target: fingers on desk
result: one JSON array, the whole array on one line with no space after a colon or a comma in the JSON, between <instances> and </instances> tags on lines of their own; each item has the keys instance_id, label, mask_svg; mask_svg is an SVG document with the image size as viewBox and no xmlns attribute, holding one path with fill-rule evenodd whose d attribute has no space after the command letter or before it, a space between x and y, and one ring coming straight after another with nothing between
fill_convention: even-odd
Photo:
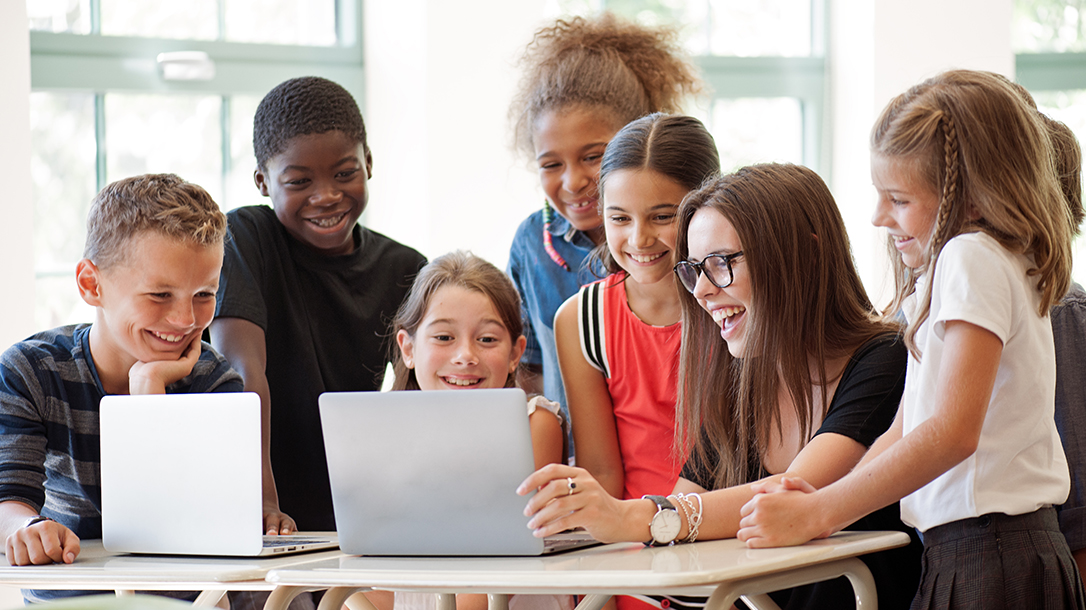
<instances>
[{"instance_id":1,"label":"fingers on desk","mask_svg":"<svg viewBox=\"0 0 1086 610\"><path fill-rule=\"evenodd\" d=\"M22 528L9 536L6 542L6 554L11 565L42 565L52 563L73 563L80 551L79 538L68 528L54 521L42 521L31 526Z\"/></svg>"}]
</instances>

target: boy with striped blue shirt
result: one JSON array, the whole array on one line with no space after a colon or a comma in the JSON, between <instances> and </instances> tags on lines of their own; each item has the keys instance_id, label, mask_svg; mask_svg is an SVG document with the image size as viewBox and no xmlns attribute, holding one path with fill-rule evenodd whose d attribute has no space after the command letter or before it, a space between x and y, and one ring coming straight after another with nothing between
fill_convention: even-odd
<instances>
[{"instance_id":1,"label":"boy with striped blue shirt","mask_svg":"<svg viewBox=\"0 0 1086 610\"><path fill-rule=\"evenodd\" d=\"M98 419L99 402L106 394L137 394L242 391L241 377L200 336L213 317L227 219L204 189L170 174L136 176L109 184L95 197L88 218L88 234L83 259L77 265L77 283L82 299L96 309L94 322L61 327L37 334L8 348L0 358L0 517L0 535L6 542L4 551L10 565L72 563L79 554L79 539L101 538L100 453Z\"/></svg>"}]
</instances>

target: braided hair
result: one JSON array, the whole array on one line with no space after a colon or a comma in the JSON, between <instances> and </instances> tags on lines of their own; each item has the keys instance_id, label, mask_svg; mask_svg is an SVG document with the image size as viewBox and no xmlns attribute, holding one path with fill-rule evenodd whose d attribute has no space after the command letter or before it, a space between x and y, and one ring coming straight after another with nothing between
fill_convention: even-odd
<instances>
[{"instance_id":1,"label":"braided hair","mask_svg":"<svg viewBox=\"0 0 1086 610\"><path fill-rule=\"evenodd\" d=\"M1061 193L1050 137L1036 110L1027 103L1007 79L994 73L953 69L916 85L890 102L876 122L871 135L871 154L902 161L940 199L924 263L915 269L906 267L900 257L893 256L896 295L883 315L896 317L905 299L916 291L916 279L926 274L917 315L909 320L904 339L915 358L920 356L914 339L918 328L930 314L932 281L940 252L949 240L962 233L985 232L1010 251L1033 257L1034 267L1027 272L1037 278L1037 289L1041 296L1038 311L1043 316L1065 293L1070 284L1072 215Z\"/></svg>"}]
</instances>

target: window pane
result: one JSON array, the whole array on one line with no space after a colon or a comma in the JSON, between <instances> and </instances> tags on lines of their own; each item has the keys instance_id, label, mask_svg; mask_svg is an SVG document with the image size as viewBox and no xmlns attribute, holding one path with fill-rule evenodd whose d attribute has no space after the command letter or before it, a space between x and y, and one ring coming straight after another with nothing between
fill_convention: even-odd
<instances>
[{"instance_id":1,"label":"window pane","mask_svg":"<svg viewBox=\"0 0 1086 610\"><path fill-rule=\"evenodd\" d=\"M96 190L94 115L94 95L90 93L61 93L33 92L30 97L31 143L31 171L35 211L35 261L38 271L53 272L60 270L72 272L75 263L81 258L84 242L86 213Z\"/></svg>"},{"instance_id":2,"label":"window pane","mask_svg":"<svg viewBox=\"0 0 1086 610\"><path fill-rule=\"evenodd\" d=\"M684 45L692 55L753 56L808 56L812 54L811 31L812 27L811 0L747 0L741 3L730 0L606 0L606 8L650 25L673 24L681 26Z\"/></svg>"},{"instance_id":3,"label":"window pane","mask_svg":"<svg viewBox=\"0 0 1086 610\"><path fill-rule=\"evenodd\" d=\"M335 0L223 0L225 5L225 39L232 42L265 43L291 45L334 46L337 42Z\"/></svg>"},{"instance_id":4,"label":"window pane","mask_svg":"<svg viewBox=\"0 0 1086 610\"><path fill-rule=\"evenodd\" d=\"M728 172L749 164L767 162L779 162L802 163L802 136L803 130L801 102L794 98L742 98L738 99L719 99L714 102L707 125L715 140L719 151L722 170Z\"/></svg>"},{"instance_id":5,"label":"window pane","mask_svg":"<svg viewBox=\"0 0 1086 610\"><path fill-rule=\"evenodd\" d=\"M121 178L147 173L174 173L205 188L217 202L222 196L221 97L201 95L126 94L110 93L105 95L106 137L106 172L109 183Z\"/></svg>"},{"instance_id":6,"label":"window pane","mask_svg":"<svg viewBox=\"0 0 1086 610\"><path fill-rule=\"evenodd\" d=\"M95 309L84 302L80 296L76 284L74 271L75 263L72 263L72 273L42 276L38 275L35 284L35 327L43 330L69 324L94 321Z\"/></svg>"},{"instance_id":7,"label":"window pane","mask_svg":"<svg viewBox=\"0 0 1086 610\"><path fill-rule=\"evenodd\" d=\"M1073 130L1080 144L1086 141L1086 90L1072 91L1046 92L1034 93L1035 99L1041 111L1053 118L1063 122ZM1075 263L1073 269L1074 280L1080 284L1086 285L1086 236L1080 235L1075 241L1073 254Z\"/></svg>"},{"instance_id":8,"label":"window pane","mask_svg":"<svg viewBox=\"0 0 1086 610\"><path fill-rule=\"evenodd\" d=\"M101 0L101 34L108 35L153 37L182 39L213 40L219 37L218 0L187 0L180 2L173 0Z\"/></svg>"},{"instance_id":9,"label":"window pane","mask_svg":"<svg viewBox=\"0 0 1086 610\"><path fill-rule=\"evenodd\" d=\"M259 96L246 96L238 95L230 98L230 166L227 174L224 200L219 202L224 211L247 205L268 203L268 199L261 197L254 183L253 174L256 164L252 143L253 123L256 108L260 100Z\"/></svg>"},{"instance_id":10,"label":"window pane","mask_svg":"<svg viewBox=\"0 0 1086 610\"><path fill-rule=\"evenodd\" d=\"M1013 27L1013 42L1016 52L1086 52L1086 3L1082 0L1016 0Z\"/></svg>"},{"instance_id":11,"label":"window pane","mask_svg":"<svg viewBox=\"0 0 1086 610\"><path fill-rule=\"evenodd\" d=\"M31 144L31 177L33 185L34 211L35 300L35 323L38 328L49 328L77 321L90 321L86 306L79 297L75 283L74 269L84 250L86 213L96 190L94 115L94 95L90 93L60 93L32 92L30 98Z\"/></svg>"},{"instance_id":12,"label":"window pane","mask_svg":"<svg viewBox=\"0 0 1086 610\"><path fill-rule=\"evenodd\" d=\"M90 0L26 0L29 23L29 30L34 31L59 32L81 34L89 34L91 29L90 24Z\"/></svg>"}]
</instances>

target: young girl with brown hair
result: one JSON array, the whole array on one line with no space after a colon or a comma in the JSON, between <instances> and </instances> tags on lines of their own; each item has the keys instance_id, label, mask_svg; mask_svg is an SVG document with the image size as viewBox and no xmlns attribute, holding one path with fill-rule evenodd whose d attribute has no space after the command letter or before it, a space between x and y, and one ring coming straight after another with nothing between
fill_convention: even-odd
<instances>
[{"instance_id":1,"label":"young girl with brown hair","mask_svg":"<svg viewBox=\"0 0 1086 610\"><path fill-rule=\"evenodd\" d=\"M565 404L565 395L557 359L552 321L559 306L582 286L596 278L585 266L589 254L603 239L596 181L604 148L616 132L627 123L652 112L678 112L682 99L701 89L695 69L682 58L673 30L640 26L605 13L595 18L562 19L536 32L522 59L524 74L510 110L517 148L536 162L545 197L543 208L529 216L518 228L510 250L508 272L522 297L527 345L520 370L520 387Z\"/></svg>"},{"instance_id":2,"label":"young girl with brown hair","mask_svg":"<svg viewBox=\"0 0 1086 610\"><path fill-rule=\"evenodd\" d=\"M688 196L679 210L676 272L681 282L682 342L679 373L676 447L694 449L669 497L616 501L586 470L548 465L524 482L518 492L540 488L526 508L538 536L581 525L604 541L644 541L655 544L734 537L739 528L740 508L755 495L753 481L776 481L787 475L808 476L815 486L825 485L844 475L859 461L868 445L891 424L903 388L906 354L894 324L878 321L853 264L842 218L827 187L812 170L795 165L755 165L710 182ZM919 548L915 546L865 558L876 578L880 607L901 608L917 585ZM848 582L841 580L774 594L777 603L790 608L842 607L854 602ZM905 529L892 506L855 525L858 529ZM679 526L669 532L664 526L669 518ZM577 487L570 495L568 477ZM672 607L684 600L668 600Z\"/></svg>"},{"instance_id":3,"label":"young girl with brown hair","mask_svg":"<svg viewBox=\"0 0 1086 610\"><path fill-rule=\"evenodd\" d=\"M925 568L912 608L1084 607L1083 587L1052 507L1068 497L1068 468L1054 422L1055 360L1049 310L1066 293L1070 280L1070 211L1060 192L1050 140L1035 111L998 74L952 70L921 83L890 102L872 130L872 175L879 197L872 223L885 228L898 255L894 260L897 293L887 312L903 310L908 321L905 337L910 350L906 388L894 423L849 475L817 491L799 477L768 486L742 509L743 521L738 536L752 548L796 544L832 533L864 514L900 499L902 520L923 532Z\"/></svg>"},{"instance_id":4,"label":"young girl with brown hair","mask_svg":"<svg viewBox=\"0 0 1086 610\"><path fill-rule=\"evenodd\" d=\"M516 373L525 344L522 328L519 296L508 277L490 263L469 253L457 251L436 258L421 270L392 324L397 346L392 355L395 378L392 390L463 390L515 387ZM528 401L528 415L536 467L565 461L563 418L558 404L535 395ZM573 599L567 595L515 595L510 598L510 610L573 610ZM394 610L421 610L435 607L434 595L396 593ZM462 610L485 610L488 596L480 594L457 595L457 609ZM389 609L389 594L369 591L366 596L381 608Z\"/></svg>"}]
</instances>

